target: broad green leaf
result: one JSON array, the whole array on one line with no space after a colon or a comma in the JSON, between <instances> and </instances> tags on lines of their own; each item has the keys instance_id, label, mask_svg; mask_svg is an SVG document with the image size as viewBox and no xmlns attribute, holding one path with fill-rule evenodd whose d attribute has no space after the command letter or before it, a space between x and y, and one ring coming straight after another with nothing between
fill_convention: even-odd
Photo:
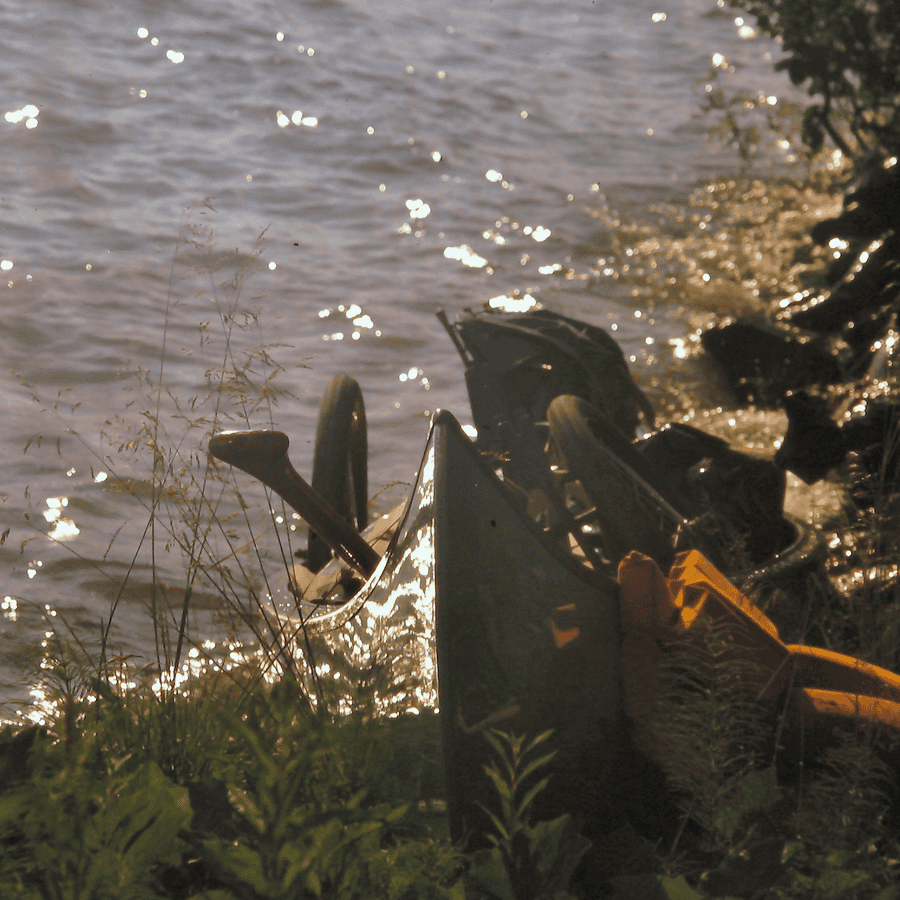
<instances>
[{"instance_id":1,"label":"broad green leaf","mask_svg":"<svg viewBox=\"0 0 900 900\"><path fill-rule=\"evenodd\" d=\"M668 900L704 900L703 895L699 893L689 885L684 876L679 876L675 878L660 876L659 883Z\"/></svg>"},{"instance_id":2,"label":"broad green leaf","mask_svg":"<svg viewBox=\"0 0 900 900\"><path fill-rule=\"evenodd\" d=\"M761 771L750 771L742 778L729 802L724 805L713 821L712 828L729 843L734 840L736 831L745 817L754 813L771 809L781 799L781 792L777 783L777 776L774 766Z\"/></svg>"},{"instance_id":3,"label":"broad green leaf","mask_svg":"<svg viewBox=\"0 0 900 900\"><path fill-rule=\"evenodd\" d=\"M546 742L553 734L552 730L548 729L534 737L528 746L527 745L526 753L530 753L542 743Z\"/></svg>"},{"instance_id":4,"label":"broad green leaf","mask_svg":"<svg viewBox=\"0 0 900 900\"><path fill-rule=\"evenodd\" d=\"M400 821L407 816L409 809L409 805L408 803L402 804L388 811L384 816L385 821L392 824Z\"/></svg>"},{"instance_id":5,"label":"broad green leaf","mask_svg":"<svg viewBox=\"0 0 900 900\"><path fill-rule=\"evenodd\" d=\"M493 900L517 900L501 853L497 848L477 852L473 855L469 873L469 879L477 888L485 893Z\"/></svg>"},{"instance_id":6,"label":"broad green leaf","mask_svg":"<svg viewBox=\"0 0 900 900\"><path fill-rule=\"evenodd\" d=\"M29 808L32 802L33 792L27 789L22 789L3 792L0 796L0 828L18 822Z\"/></svg>"},{"instance_id":7,"label":"broad green leaf","mask_svg":"<svg viewBox=\"0 0 900 900\"><path fill-rule=\"evenodd\" d=\"M259 852L244 844L232 845L217 838L204 841L202 845L207 855L217 867L233 879L243 883L264 896L270 887Z\"/></svg>"},{"instance_id":8,"label":"broad green leaf","mask_svg":"<svg viewBox=\"0 0 900 900\"><path fill-rule=\"evenodd\" d=\"M592 846L592 842L579 833L570 814L566 814L554 820L540 823L534 827L532 854L545 886L545 890L565 891L580 859Z\"/></svg>"},{"instance_id":9,"label":"broad green leaf","mask_svg":"<svg viewBox=\"0 0 900 900\"><path fill-rule=\"evenodd\" d=\"M821 898L836 898L847 894L851 889L868 881L870 877L868 872L861 870L831 870L822 874L815 882L817 893Z\"/></svg>"},{"instance_id":10,"label":"broad green leaf","mask_svg":"<svg viewBox=\"0 0 900 900\"><path fill-rule=\"evenodd\" d=\"M484 770L493 784L500 797L509 800L512 796L512 788L509 780L502 775L493 767L484 766Z\"/></svg>"},{"instance_id":11,"label":"broad green leaf","mask_svg":"<svg viewBox=\"0 0 900 900\"><path fill-rule=\"evenodd\" d=\"M896 885L892 885L879 892L872 900L897 900L900 895L900 888Z\"/></svg>"},{"instance_id":12,"label":"broad green leaf","mask_svg":"<svg viewBox=\"0 0 900 900\"><path fill-rule=\"evenodd\" d=\"M148 871L154 864L163 863L175 865L180 861L180 846L177 833L191 821L191 810L187 788L178 787L165 777L155 763L147 762L132 774L119 790L117 794L100 807L91 820L86 833L89 837L88 848L94 847L95 852L108 848L121 857L121 863L136 875Z\"/></svg>"}]
</instances>

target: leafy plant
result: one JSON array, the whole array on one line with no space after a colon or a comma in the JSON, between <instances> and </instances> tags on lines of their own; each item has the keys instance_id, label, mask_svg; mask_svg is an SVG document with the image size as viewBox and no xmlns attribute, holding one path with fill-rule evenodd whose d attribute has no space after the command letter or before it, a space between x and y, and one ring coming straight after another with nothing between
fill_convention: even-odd
<instances>
[{"instance_id":1,"label":"leafy plant","mask_svg":"<svg viewBox=\"0 0 900 900\"><path fill-rule=\"evenodd\" d=\"M820 149L826 138L851 159L870 157L881 160L900 155L900 9L894 0L731 0L732 4L754 15L761 29L781 42L787 57L775 67L786 71L795 85L806 85L809 94L820 99L808 107L803 118L803 138L814 151Z\"/></svg>"},{"instance_id":2,"label":"leafy plant","mask_svg":"<svg viewBox=\"0 0 900 900\"><path fill-rule=\"evenodd\" d=\"M655 704L653 727L669 782L679 798L684 812L682 830L690 819L700 826L713 845L726 848L733 846L739 826L744 817L772 805L778 799L773 770L759 771L759 755L766 730L765 715L756 698L763 681L758 667L740 650L739 636L729 626L702 621L670 645L664 667L668 688Z\"/></svg>"},{"instance_id":3,"label":"leafy plant","mask_svg":"<svg viewBox=\"0 0 900 900\"><path fill-rule=\"evenodd\" d=\"M459 862L455 852L416 827L409 805L379 795L378 774L387 763L390 751L375 722L362 727L350 721L338 726L299 708L289 680L250 706L245 715L234 722L231 732L239 757L229 793L237 818L237 841L216 835L202 838L197 846L212 871L237 894L276 900L280 898L424 897L449 899L461 896L461 886L453 886Z\"/></svg>"},{"instance_id":4,"label":"leafy plant","mask_svg":"<svg viewBox=\"0 0 900 900\"><path fill-rule=\"evenodd\" d=\"M798 786L796 807L788 820L793 834L785 843L782 855L790 874L791 896L802 897L865 895L887 899L900 896L894 884L898 876L897 844L885 822L890 806L889 795L891 776L865 734L847 732L835 746L826 750L810 778ZM786 897L787 892L779 891L775 896Z\"/></svg>"},{"instance_id":5,"label":"leafy plant","mask_svg":"<svg viewBox=\"0 0 900 900\"><path fill-rule=\"evenodd\" d=\"M273 898L384 897L393 900L462 900L461 859L430 814L435 778L424 776L415 758L434 749L438 731L426 720L424 732L351 717L339 724L313 713L289 678L271 688L253 679L218 709L217 726L184 738L177 768L171 766L170 745L160 738L174 720L209 717L190 710L205 699L201 689L160 702L151 692L114 696L102 689L93 703L76 704L77 730L71 744L55 729L8 730L0 735L0 895L85 900L138 897ZM402 784L383 775L402 767L411 778Z\"/></svg>"},{"instance_id":6,"label":"leafy plant","mask_svg":"<svg viewBox=\"0 0 900 900\"><path fill-rule=\"evenodd\" d=\"M535 799L550 784L549 776L539 777L556 755L545 747L551 732L545 732L531 739L492 730L485 735L494 752L494 761L485 768L499 800L499 815L485 808L496 831L489 837L493 847L474 853L469 873L470 882L482 893L496 900L540 900L544 898L565 898L572 875L578 862L591 845L577 830L571 816L566 814L550 821L531 822L531 808Z\"/></svg>"},{"instance_id":7,"label":"leafy plant","mask_svg":"<svg viewBox=\"0 0 900 900\"><path fill-rule=\"evenodd\" d=\"M89 745L72 763L57 767L53 759L54 749L44 737L33 742L30 777L20 779L0 795L0 889L4 897L15 887L16 896L50 898L54 900L97 900L157 896L162 873L181 864L183 846L181 832L189 826L192 812L187 790L167 780L155 763L121 759L111 772L97 766Z\"/></svg>"}]
</instances>

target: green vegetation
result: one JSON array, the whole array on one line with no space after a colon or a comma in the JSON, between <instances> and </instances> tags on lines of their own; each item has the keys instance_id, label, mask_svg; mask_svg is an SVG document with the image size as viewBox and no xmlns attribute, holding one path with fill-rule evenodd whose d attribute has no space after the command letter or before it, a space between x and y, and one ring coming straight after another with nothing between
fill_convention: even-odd
<instances>
[{"instance_id":1,"label":"green vegetation","mask_svg":"<svg viewBox=\"0 0 900 900\"><path fill-rule=\"evenodd\" d=\"M758 900L831 897L888 898L900 896L896 884L900 862L896 820L889 817L894 780L869 733L848 728L809 765L798 765L795 753L782 747L783 712L763 709L757 701L761 673L735 650L736 635L723 626L707 624L670 646L665 664L669 688L658 700L656 716L661 740L668 749L665 776L682 816L672 842L661 860L667 874L659 880L667 898L754 898Z\"/></svg>"},{"instance_id":2,"label":"green vegetation","mask_svg":"<svg viewBox=\"0 0 900 900\"><path fill-rule=\"evenodd\" d=\"M233 679L208 679L189 696L161 699L147 690L120 697L104 689L92 704L76 701L77 729L65 734L33 727L17 733L8 728L0 740L0 896L30 898L267 898L457 898L459 856L443 835L433 795L440 778L438 759L428 755L436 746L436 720L364 722L357 716L336 724L313 713L289 677L269 690L240 692Z\"/></svg>"},{"instance_id":3,"label":"green vegetation","mask_svg":"<svg viewBox=\"0 0 900 900\"><path fill-rule=\"evenodd\" d=\"M731 0L732 4L753 15L764 32L780 41L787 57L775 67L786 71L795 85L804 86L817 101L809 106L804 114L802 132L805 143L814 151L821 149L826 138L849 158L860 163L878 163L900 156L900 6L893 0Z\"/></svg>"},{"instance_id":4,"label":"green vegetation","mask_svg":"<svg viewBox=\"0 0 900 900\"><path fill-rule=\"evenodd\" d=\"M473 853L469 874L470 885L491 900L540 900L544 898L563 900L570 897L567 890L579 861L591 845L577 830L571 815L565 814L552 820L533 822L530 809L537 796L548 787L551 779L544 774L554 755L542 746L551 735L548 731L530 739L498 732L487 732L486 737L494 753L494 761L485 767L498 798L498 814L485 807L495 830L489 837L493 847Z\"/></svg>"},{"instance_id":5,"label":"green vegetation","mask_svg":"<svg viewBox=\"0 0 900 900\"><path fill-rule=\"evenodd\" d=\"M567 897L688 898L897 898L900 852L890 808L892 779L868 735L848 732L809 771L784 769L771 749L772 724L752 702L754 673L734 657L730 634L713 627L696 629L669 649L670 690L658 700L659 735L672 749L667 769L674 835L642 834L622 825L590 846L569 814L544 823L531 817L534 798L553 789L553 753L546 750L547 733L530 738L493 732L485 735L493 758L486 768L495 792L484 803L493 825L489 848L467 856L449 843L443 811L437 716L379 719L360 713L338 720L315 712L290 676L269 687L251 667L198 679L188 692L160 697L146 686L119 692L100 685L83 696L68 696L57 686L60 716L43 727L4 730L0 741L0 898L190 898L251 900L367 897L502 900L562 900ZM578 861L603 868L602 893L597 888ZM57 658L59 672L72 662Z\"/></svg>"}]
</instances>

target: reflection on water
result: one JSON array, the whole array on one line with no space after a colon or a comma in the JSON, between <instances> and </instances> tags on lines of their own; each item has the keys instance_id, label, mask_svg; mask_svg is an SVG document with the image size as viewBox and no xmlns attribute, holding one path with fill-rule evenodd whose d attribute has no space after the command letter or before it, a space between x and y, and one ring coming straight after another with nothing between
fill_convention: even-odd
<instances>
[{"instance_id":1,"label":"reflection on water","mask_svg":"<svg viewBox=\"0 0 900 900\"><path fill-rule=\"evenodd\" d=\"M479 255L468 245L464 245L444 248L444 258L460 261L465 267L476 268L484 268L488 266L488 261L483 257Z\"/></svg>"},{"instance_id":2,"label":"reflection on water","mask_svg":"<svg viewBox=\"0 0 900 900\"><path fill-rule=\"evenodd\" d=\"M145 676L155 668L146 666L139 680L134 666L122 656L105 673L111 688L124 694L143 686L159 696L175 694L189 696L198 679L229 673L257 673L270 684L282 677L288 662L281 653L291 654L290 667L298 674L311 702L324 704L332 713L343 714L362 709L384 716L438 709L437 671L434 626L435 599L434 572L434 443L429 440L411 498L390 550L367 582L345 605L323 614L320 607L305 605L302 616L292 616L272 607L268 608L269 647L262 650L252 639L203 640L186 650L186 660L177 668L164 669L148 680ZM57 715L69 690L93 703L97 696L81 674L73 678L72 648L65 630L57 621L58 612L47 604L40 612L45 628L40 644L42 680L30 687L28 705L15 710L17 717L45 725ZM7 621L16 623L20 605L14 597L4 598L0 610ZM88 682L95 669L88 662Z\"/></svg>"},{"instance_id":3,"label":"reflection on water","mask_svg":"<svg viewBox=\"0 0 900 900\"><path fill-rule=\"evenodd\" d=\"M333 613L308 617L299 629L309 638L314 674L310 681L310 695L320 697L340 712L348 712L361 701L371 703L373 710L382 716L437 708L437 673L434 634L434 445L430 439L405 517L394 540L394 549L388 552L367 583L351 601Z\"/></svg>"},{"instance_id":4,"label":"reflection on water","mask_svg":"<svg viewBox=\"0 0 900 900\"><path fill-rule=\"evenodd\" d=\"M76 537L80 532L74 521L62 515L62 511L68 506L68 497L48 497L46 503L48 508L42 513L45 520L53 526L47 534L50 539L56 541L64 541Z\"/></svg>"},{"instance_id":5,"label":"reflection on water","mask_svg":"<svg viewBox=\"0 0 900 900\"><path fill-rule=\"evenodd\" d=\"M20 109L7 111L3 116L7 122L15 124L23 122L26 128L30 129L37 128L38 122L39 108L33 104L27 104Z\"/></svg>"}]
</instances>

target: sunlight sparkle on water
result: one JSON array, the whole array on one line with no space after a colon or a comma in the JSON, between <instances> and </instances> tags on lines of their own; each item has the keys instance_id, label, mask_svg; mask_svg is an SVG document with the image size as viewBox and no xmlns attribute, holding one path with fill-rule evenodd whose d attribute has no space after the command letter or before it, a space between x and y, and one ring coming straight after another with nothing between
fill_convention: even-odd
<instances>
[{"instance_id":1,"label":"sunlight sparkle on water","mask_svg":"<svg viewBox=\"0 0 900 900\"><path fill-rule=\"evenodd\" d=\"M323 309L317 312L318 319L326 319L337 313L350 320L356 328L349 336L351 340L359 340L362 335L362 330L372 330L375 336L381 336L381 331L374 328L374 322L370 316L364 313L361 307L357 304L352 304L346 308L342 303L335 310L329 309ZM323 341L344 340L344 332L335 332L323 335Z\"/></svg>"},{"instance_id":2,"label":"sunlight sparkle on water","mask_svg":"<svg viewBox=\"0 0 900 900\"><path fill-rule=\"evenodd\" d=\"M525 312L538 306L538 301L529 293L519 296L502 295L491 298L488 302L490 308L497 309L508 312Z\"/></svg>"},{"instance_id":3,"label":"sunlight sparkle on water","mask_svg":"<svg viewBox=\"0 0 900 900\"><path fill-rule=\"evenodd\" d=\"M408 199L405 204L410 214L410 218L415 219L421 219L426 217L430 214L431 210L430 206L421 199Z\"/></svg>"},{"instance_id":4,"label":"sunlight sparkle on water","mask_svg":"<svg viewBox=\"0 0 900 900\"><path fill-rule=\"evenodd\" d=\"M755 37L757 32L753 27L746 23L742 17L737 17L734 21L738 31L738 36L742 39L747 40Z\"/></svg>"},{"instance_id":5,"label":"sunlight sparkle on water","mask_svg":"<svg viewBox=\"0 0 900 900\"><path fill-rule=\"evenodd\" d=\"M37 126L38 122L37 117L39 114L39 108L32 104L28 104L20 109L6 112L4 115L5 121L15 124L24 121L26 128L32 129Z\"/></svg>"},{"instance_id":6,"label":"sunlight sparkle on water","mask_svg":"<svg viewBox=\"0 0 900 900\"><path fill-rule=\"evenodd\" d=\"M318 124L318 118L313 116L305 116L301 110L295 110L289 116L281 110L276 111L276 121L279 126L283 128L291 124L298 126L311 127L316 127Z\"/></svg>"},{"instance_id":7,"label":"sunlight sparkle on water","mask_svg":"<svg viewBox=\"0 0 900 900\"><path fill-rule=\"evenodd\" d=\"M423 370L416 367L412 367L405 373L401 373L398 377L401 382L404 382L412 380L424 375ZM422 380L423 385L428 386L428 380L423 377Z\"/></svg>"},{"instance_id":8,"label":"sunlight sparkle on water","mask_svg":"<svg viewBox=\"0 0 900 900\"><path fill-rule=\"evenodd\" d=\"M61 541L73 538L79 534L79 530L73 521L62 516L62 511L68 504L68 497L52 497L46 499L48 509L43 512L44 519L53 526L47 536L54 540Z\"/></svg>"},{"instance_id":9,"label":"sunlight sparkle on water","mask_svg":"<svg viewBox=\"0 0 900 900\"><path fill-rule=\"evenodd\" d=\"M467 267L480 268L487 266L487 260L480 256L468 245L461 245L457 247L449 247L445 248L444 253L445 258L457 260Z\"/></svg>"}]
</instances>

